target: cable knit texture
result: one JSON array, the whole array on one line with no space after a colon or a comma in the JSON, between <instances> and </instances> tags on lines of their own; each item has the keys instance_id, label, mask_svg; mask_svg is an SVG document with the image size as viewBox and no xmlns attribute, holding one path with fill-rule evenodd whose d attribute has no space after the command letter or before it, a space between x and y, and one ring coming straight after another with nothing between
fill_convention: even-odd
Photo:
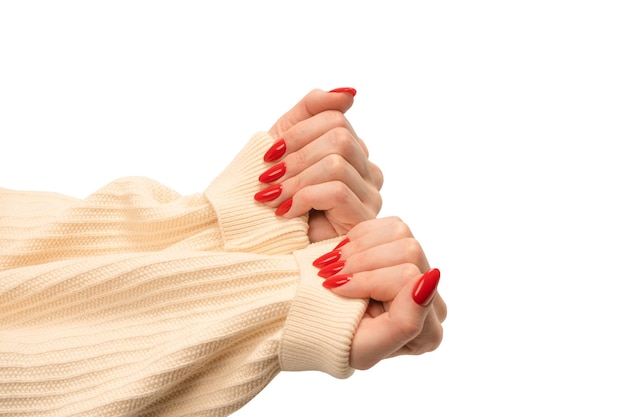
<instances>
[{"instance_id":1,"label":"cable knit texture","mask_svg":"<svg viewBox=\"0 0 626 417\"><path fill-rule=\"evenodd\" d=\"M16 416L223 416L233 413L256 395L281 370L321 370L341 379L353 373L347 363L352 335L365 307L365 301L343 299L324 289L310 262L331 249L336 240L308 245L306 218L286 219L275 216L271 208L253 201L252 195L263 187L256 178L267 168L261 157L273 141L268 134L259 132L205 192L185 197L147 178L126 178L110 183L82 201L52 193L22 192L0 189L0 413Z\"/></svg>"}]
</instances>

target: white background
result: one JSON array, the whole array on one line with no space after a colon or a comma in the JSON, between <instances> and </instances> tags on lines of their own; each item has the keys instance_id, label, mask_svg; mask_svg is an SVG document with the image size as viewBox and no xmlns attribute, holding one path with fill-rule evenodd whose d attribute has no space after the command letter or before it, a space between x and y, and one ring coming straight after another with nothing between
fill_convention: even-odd
<instances>
[{"instance_id":1,"label":"white background","mask_svg":"<svg viewBox=\"0 0 626 417\"><path fill-rule=\"evenodd\" d=\"M237 416L385 415L448 416L580 415L621 416L626 414L624 263L626 255L624 142L626 138L626 14L619 1L442 1L438 2L364 1L106 1L2 1L0 14L0 187L43 190L84 197L118 176L146 175L186 194L201 191L257 130L266 129L310 89L352 86L359 90L348 116L385 175L383 215L399 215L411 226L433 265L442 269L441 293L450 306L443 345L432 354L388 360L345 381L316 373L282 373Z\"/></svg>"}]
</instances>

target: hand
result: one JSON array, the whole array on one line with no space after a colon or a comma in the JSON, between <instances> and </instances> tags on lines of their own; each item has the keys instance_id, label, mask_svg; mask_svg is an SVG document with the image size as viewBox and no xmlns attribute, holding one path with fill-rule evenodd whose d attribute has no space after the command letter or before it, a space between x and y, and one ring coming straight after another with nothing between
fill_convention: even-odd
<instances>
[{"instance_id":1,"label":"hand","mask_svg":"<svg viewBox=\"0 0 626 417\"><path fill-rule=\"evenodd\" d=\"M379 192L383 183L382 171L368 160L369 154L364 142L358 137L343 113L352 106L355 90L346 88L328 92L313 90L276 122L269 132L277 140L264 156L269 168L260 177L260 181L269 185L256 195L254 199L277 209L275 214L290 218L309 213L309 241L314 242L342 235L362 221L375 218L383 203Z\"/></svg>"},{"instance_id":2,"label":"hand","mask_svg":"<svg viewBox=\"0 0 626 417\"><path fill-rule=\"evenodd\" d=\"M414 238L408 226L397 218L391 217L363 222L352 229L338 249L317 259L314 265L320 267L320 276L327 278L323 285L339 295L352 298L371 298L364 315L355 332L351 348L350 365L357 369L368 369L383 359L399 355L417 355L437 349L442 339L443 332L441 324L447 315L446 305L437 292L440 271L431 269L420 245Z\"/></svg>"}]
</instances>

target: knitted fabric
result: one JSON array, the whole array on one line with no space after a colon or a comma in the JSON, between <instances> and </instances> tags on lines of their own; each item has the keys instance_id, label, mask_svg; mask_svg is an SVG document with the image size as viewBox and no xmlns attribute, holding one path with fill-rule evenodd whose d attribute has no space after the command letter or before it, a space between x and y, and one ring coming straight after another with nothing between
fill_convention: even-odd
<instances>
[{"instance_id":1,"label":"knitted fabric","mask_svg":"<svg viewBox=\"0 0 626 417\"><path fill-rule=\"evenodd\" d=\"M234 412L255 396L280 371L320 370L342 379L354 372L348 365L350 341L365 307L365 301L344 299L323 288L311 261L332 249L337 240L308 244L306 217L289 220L275 216L271 208L253 201L252 196L263 187L256 178L267 168L261 157L274 139L259 132L205 192L185 197L147 178L124 178L109 184L82 200L51 193L0 190L0 414L19 416L184 416L223 416Z\"/></svg>"}]
</instances>

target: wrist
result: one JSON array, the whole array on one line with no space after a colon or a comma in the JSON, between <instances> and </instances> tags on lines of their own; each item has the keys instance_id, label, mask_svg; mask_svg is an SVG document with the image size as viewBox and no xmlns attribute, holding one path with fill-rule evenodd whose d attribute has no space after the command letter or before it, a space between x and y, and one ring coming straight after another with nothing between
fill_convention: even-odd
<instances>
[{"instance_id":1,"label":"wrist","mask_svg":"<svg viewBox=\"0 0 626 417\"><path fill-rule=\"evenodd\" d=\"M288 219L276 216L273 208L255 201L254 196L266 185L259 182L258 176L268 168L263 160L263 154L275 139L265 132L259 132L253 137L228 166L211 184L205 191L205 195L215 209L225 250L232 251L267 254L289 254L308 245L308 217L304 216Z\"/></svg>"},{"instance_id":2,"label":"wrist","mask_svg":"<svg viewBox=\"0 0 626 417\"><path fill-rule=\"evenodd\" d=\"M323 280L317 274L319 268L313 267L313 261L336 246L340 239L316 243L294 253L301 272L301 280L286 321L279 357L281 370L292 371L319 370L338 378L348 378L354 371L349 365L351 341L368 302L362 299L350 299L336 295L322 286Z\"/></svg>"}]
</instances>

